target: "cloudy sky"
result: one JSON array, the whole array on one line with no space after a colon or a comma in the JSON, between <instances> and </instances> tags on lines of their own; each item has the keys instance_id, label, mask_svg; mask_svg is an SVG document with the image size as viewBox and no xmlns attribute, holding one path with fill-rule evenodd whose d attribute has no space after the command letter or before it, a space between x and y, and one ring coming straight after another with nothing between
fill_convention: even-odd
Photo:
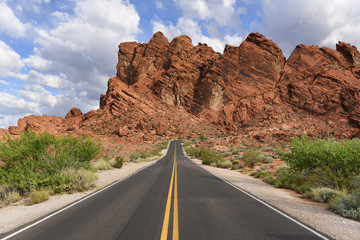
<instances>
[{"instance_id":1,"label":"cloudy sky","mask_svg":"<svg viewBox=\"0 0 360 240\"><path fill-rule=\"evenodd\" d=\"M360 1L354 0L145 0L0 0L0 128L6 128L10 125L16 125L19 118L32 114L40 114L63 116L74 106L80 108L84 113L99 107L99 96L106 91L108 78L116 75L117 46L120 42L129 41L148 42L154 32L161 30L170 40L176 36L185 34L191 37L195 46L199 42L206 43L213 47L215 51L222 52L225 44L239 45L250 32L259 32L278 43L287 58L298 43L332 47L340 40L360 47Z\"/></svg>"}]
</instances>

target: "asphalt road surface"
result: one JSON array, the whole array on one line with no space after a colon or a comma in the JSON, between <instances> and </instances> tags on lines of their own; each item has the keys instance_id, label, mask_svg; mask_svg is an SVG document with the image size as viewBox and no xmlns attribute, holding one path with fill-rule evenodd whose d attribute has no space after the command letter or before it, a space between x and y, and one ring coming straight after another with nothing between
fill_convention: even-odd
<instances>
[{"instance_id":1,"label":"asphalt road surface","mask_svg":"<svg viewBox=\"0 0 360 240\"><path fill-rule=\"evenodd\" d=\"M167 155L153 165L68 209L61 212L25 230L21 230L9 239L33 239L39 240L72 239L76 240L83 239L89 240L110 239L136 240L147 239L184 239L205 240L255 239L259 240L270 239L302 239L327 239L310 231L247 195L201 168L184 156L181 145L179 141L173 141L170 145Z\"/></svg>"}]
</instances>

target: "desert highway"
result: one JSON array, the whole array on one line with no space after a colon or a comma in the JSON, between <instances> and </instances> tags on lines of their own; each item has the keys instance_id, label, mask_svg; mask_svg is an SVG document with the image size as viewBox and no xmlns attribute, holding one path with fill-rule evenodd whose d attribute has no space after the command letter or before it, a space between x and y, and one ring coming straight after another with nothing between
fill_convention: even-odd
<instances>
[{"instance_id":1,"label":"desert highway","mask_svg":"<svg viewBox=\"0 0 360 240\"><path fill-rule=\"evenodd\" d=\"M182 239L207 240L216 239L220 240L241 239L282 239L286 240L295 239L303 240L310 239L327 239L326 237L284 216L280 213L261 203L227 183L204 170L186 157L183 153L180 141L173 141L170 145L167 155L151 166L119 182L91 197L38 223L33 223L26 229L18 229L7 235L1 237L7 239L33 239L39 240L72 239L76 240L83 239L89 240L112 239L132 240L151 239Z\"/></svg>"}]
</instances>

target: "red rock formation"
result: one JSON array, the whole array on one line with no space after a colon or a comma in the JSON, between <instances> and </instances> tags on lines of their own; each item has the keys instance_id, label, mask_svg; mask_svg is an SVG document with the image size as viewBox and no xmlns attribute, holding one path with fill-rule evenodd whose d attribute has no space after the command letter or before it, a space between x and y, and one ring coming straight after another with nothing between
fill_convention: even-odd
<instances>
[{"instance_id":1,"label":"red rock formation","mask_svg":"<svg viewBox=\"0 0 360 240\"><path fill-rule=\"evenodd\" d=\"M297 46L287 61L280 48L272 41L257 33L251 33L239 47L227 45L223 54L217 53L210 47L205 44L193 45L191 39L186 36L175 37L171 42L160 32L156 32L148 43L124 42L119 45L117 71L116 76L109 79L107 93L100 96L100 109L82 115L81 111L74 108L63 118L42 116L38 117L29 117L19 120L18 127L10 127L9 131L14 135L30 128L40 132L46 129L57 133L69 131L78 134L107 135L133 139L133 141L151 141L163 136L177 136L192 137L200 135L241 134L248 132L244 138L251 138L261 141L284 140L296 135L324 135L331 133L340 137L357 136L360 125L359 91L360 83L360 54L356 47L340 42L336 46L336 50L302 45Z\"/></svg>"}]
</instances>

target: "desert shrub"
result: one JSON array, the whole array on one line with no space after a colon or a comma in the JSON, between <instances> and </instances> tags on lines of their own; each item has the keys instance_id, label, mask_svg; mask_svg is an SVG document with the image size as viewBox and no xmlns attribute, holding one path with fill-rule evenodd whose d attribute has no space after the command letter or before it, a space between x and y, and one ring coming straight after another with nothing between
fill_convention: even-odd
<instances>
[{"instance_id":1,"label":"desert shrub","mask_svg":"<svg viewBox=\"0 0 360 240\"><path fill-rule=\"evenodd\" d=\"M278 188L283 188L292 189L298 192L303 193L303 191L301 187L305 182L305 180L303 176L301 176L301 174L295 171L287 170L289 171L283 170L281 171L277 171L276 174L277 178L275 180L273 185ZM306 189L308 188L307 186Z\"/></svg>"},{"instance_id":2,"label":"desert shrub","mask_svg":"<svg viewBox=\"0 0 360 240\"><path fill-rule=\"evenodd\" d=\"M11 190L13 191L10 191L6 194L5 199L7 202L12 203L16 202L20 200L21 200L21 196L19 192L15 190Z\"/></svg>"},{"instance_id":3,"label":"desert shrub","mask_svg":"<svg viewBox=\"0 0 360 240\"><path fill-rule=\"evenodd\" d=\"M290 170L290 166L286 163L285 163L281 165L276 169L275 174L276 175L278 176L279 175L285 174L289 172Z\"/></svg>"},{"instance_id":4,"label":"desert shrub","mask_svg":"<svg viewBox=\"0 0 360 240\"><path fill-rule=\"evenodd\" d=\"M253 168L256 163L262 161L262 155L260 151L256 149L249 149L244 151L243 157L242 159L245 163L247 165L251 168Z\"/></svg>"},{"instance_id":5,"label":"desert shrub","mask_svg":"<svg viewBox=\"0 0 360 240\"><path fill-rule=\"evenodd\" d=\"M310 175L313 174L320 176L322 181L321 185L332 188L342 189L349 187L352 178L360 174L360 139L344 140L341 143L332 138L310 140L308 136L302 136L304 137L291 139L291 151L283 155L283 159L289 164L291 168L300 172L304 172Z\"/></svg>"},{"instance_id":6,"label":"desert shrub","mask_svg":"<svg viewBox=\"0 0 360 240\"><path fill-rule=\"evenodd\" d=\"M263 158L263 163L272 163L274 161L273 157L269 155L265 155Z\"/></svg>"},{"instance_id":7,"label":"desert shrub","mask_svg":"<svg viewBox=\"0 0 360 240\"><path fill-rule=\"evenodd\" d=\"M268 152L274 152L278 149L276 147L272 146L267 146L269 147L265 147L263 150L263 151Z\"/></svg>"},{"instance_id":8,"label":"desert shrub","mask_svg":"<svg viewBox=\"0 0 360 240\"><path fill-rule=\"evenodd\" d=\"M231 150L231 153L234 155L238 154L240 152L237 150Z\"/></svg>"},{"instance_id":9,"label":"desert shrub","mask_svg":"<svg viewBox=\"0 0 360 240\"><path fill-rule=\"evenodd\" d=\"M152 149L141 149L134 152L133 152L126 157L125 158L124 160L132 162L145 162L154 160L160 157L161 156L161 152L162 150L167 148L168 146L168 141L164 141L160 143L159 143Z\"/></svg>"},{"instance_id":10,"label":"desert shrub","mask_svg":"<svg viewBox=\"0 0 360 240\"><path fill-rule=\"evenodd\" d=\"M187 155L191 156L189 157L197 158L199 159L201 157L202 151L205 149L201 148L187 148L186 151Z\"/></svg>"},{"instance_id":11,"label":"desert shrub","mask_svg":"<svg viewBox=\"0 0 360 240\"><path fill-rule=\"evenodd\" d=\"M203 149L201 153L200 159L202 160L202 164L206 165L210 165L211 163L215 163L217 165L224 161L219 153L208 149Z\"/></svg>"},{"instance_id":12,"label":"desert shrub","mask_svg":"<svg viewBox=\"0 0 360 240\"><path fill-rule=\"evenodd\" d=\"M93 169L97 171L100 170L107 170L111 169L111 163L110 165L109 161L107 161L104 159L101 159L97 160L97 161L93 163Z\"/></svg>"},{"instance_id":13,"label":"desert shrub","mask_svg":"<svg viewBox=\"0 0 360 240\"><path fill-rule=\"evenodd\" d=\"M203 135L202 134L199 138L200 141L203 141L208 140L206 139L208 138Z\"/></svg>"},{"instance_id":14,"label":"desert shrub","mask_svg":"<svg viewBox=\"0 0 360 240\"><path fill-rule=\"evenodd\" d=\"M192 144L191 141L185 140L181 141L183 142L183 146L184 148L188 147Z\"/></svg>"},{"instance_id":15,"label":"desert shrub","mask_svg":"<svg viewBox=\"0 0 360 240\"><path fill-rule=\"evenodd\" d=\"M252 169L247 167L242 167L244 168L241 168L237 170L235 171L237 171L244 174L248 174L252 172Z\"/></svg>"},{"instance_id":16,"label":"desert shrub","mask_svg":"<svg viewBox=\"0 0 360 240\"><path fill-rule=\"evenodd\" d=\"M349 185L349 190L352 192L360 192L360 175L353 177Z\"/></svg>"},{"instance_id":17,"label":"desert shrub","mask_svg":"<svg viewBox=\"0 0 360 240\"><path fill-rule=\"evenodd\" d=\"M271 175L267 175L263 177L263 181L267 183L272 185L273 183L274 185L275 180L273 176L270 174Z\"/></svg>"},{"instance_id":18,"label":"desert shrub","mask_svg":"<svg viewBox=\"0 0 360 240\"><path fill-rule=\"evenodd\" d=\"M357 192L353 194L343 195L336 197L330 200L329 205L330 209L339 214L345 217L350 218L356 220L360 220L360 192Z\"/></svg>"},{"instance_id":19,"label":"desert shrub","mask_svg":"<svg viewBox=\"0 0 360 240\"><path fill-rule=\"evenodd\" d=\"M240 164L240 161L239 160L235 160L231 163L234 164Z\"/></svg>"},{"instance_id":20,"label":"desert shrub","mask_svg":"<svg viewBox=\"0 0 360 240\"><path fill-rule=\"evenodd\" d=\"M122 168L124 160L122 157L118 156L114 159L111 159L109 162L112 167L117 168Z\"/></svg>"},{"instance_id":21,"label":"desert shrub","mask_svg":"<svg viewBox=\"0 0 360 240\"><path fill-rule=\"evenodd\" d=\"M230 151L226 151L220 154L222 155L220 156L227 157L231 155L231 152Z\"/></svg>"},{"instance_id":22,"label":"desert shrub","mask_svg":"<svg viewBox=\"0 0 360 240\"><path fill-rule=\"evenodd\" d=\"M83 169L78 169L68 168L70 169L66 169L61 172L61 176L65 179L66 187L64 190L69 191L74 191L81 192L86 191L94 187L94 183L97 179L97 177L94 173L94 172L89 170Z\"/></svg>"},{"instance_id":23,"label":"desert shrub","mask_svg":"<svg viewBox=\"0 0 360 240\"><path fill-rule=\"evenodd\" d=\"M232 166L232 162L230 161L223 161L225 162L220 162L219 165L220 168L231 168Z\"/></svg>"},{"instance_id":24,"label":"desert shrub","mask_svg":"<svg viewBox=\"0 0 360 240\"><path fill-rule=\"evenodd\" d=\"M333 189L327 188L312 188L309 192L309 197L313 200L319 202L326 202L326 203L333 198L342 196L342 192Z\"/></svg>"},{"instance_id":25,"label":"desert shrub","mask_svg":"<svg viewBox=\"0 0 360 240\"><path fill-rule=\"evenodd\" d=\"M231 170L236 170L244 167L239 164L233 164L231 168Z\"/></svg>"},{"instance_id":26,"label":"desert shrub","mask_svg":"<svg viewBox=\"0 0 360 240\"><path fill-rule=\"evenodd\" d=\"M31 191L29 196L30 198L30 204L37 204L48 200L49 198L49 191L44 189L39 189L41 190L35 190Z\"/></svg>"},{"instance_id":27,"label":"desert shrub","mask_svg":"<svg viewBox=\"0 0 360 240\"><path fill-rule=\"evenodd\" d=\"M101 144L88 137L75 137L70 135L66 135L57 137L47 133L41 133L37 135L30 131L23 134L17 139L11 139L9 136L4 142L0 144L0 158L5 164L0 165L0 185L6 185L17 189L22 194L28 193L32 189L39 189L43 188L54 189L63 184L62 180L59 174L63 169L70 168L82 168L91 169L90 161L100 153Z\"/></svg>"},{"instance_id":28,"label":"desert shrub","mask_svg":"<svg viewBox=\"0 0 360 240\"><path fill-rule=\"evenodd\" d=\"M0 201L1 201L5 200L6 196L6 186L2 185L0 185Z\"/></svg>"},{"instance_id":29,"label":"desert shrub","mask_svg":"<svg viewBox=\"0 0 360 240\"><path fill-rule=\"evenodd\" d=\"M269 165L261 165L260 168L261 172L262 171L269 169Z\"/></svg>"},{"instance_id":30,"label":"desert shrub","mask_svg":"<svg viewBox=\"0 0 360 240\"><path fill-rule=\"evenodd\" d=\"M259 172L255 172L254 177L257 178L262 178L262 179L266 177L272 176L269 172L261 171Z\"/></svg>"},{"instance_id":31,"label":"desert shrub","mask_svg":"<svg viewBox=\"0 0 360 240\"><path fill-rule=\"evenodd\" d=\"M246 150L246 146L240 146L238 149L239 152L244 152L242 151Z\"/></svg>"}]
</instances>

